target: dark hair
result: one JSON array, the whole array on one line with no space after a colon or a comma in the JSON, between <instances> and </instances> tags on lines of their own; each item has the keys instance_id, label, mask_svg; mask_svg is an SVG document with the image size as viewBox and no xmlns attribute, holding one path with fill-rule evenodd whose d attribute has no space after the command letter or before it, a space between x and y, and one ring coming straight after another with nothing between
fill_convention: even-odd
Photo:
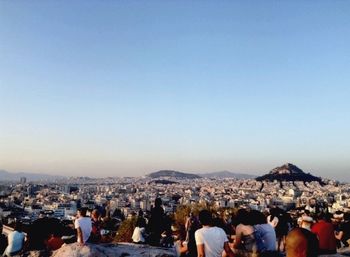
<instances>
[{"instance_id":1,"label":"dark hair","mask_svg":"<svg viewBox=\"0 0 350 257\"><path fill-rule=\"evenodd\" d=\"M161 198L156 198L155 201L155 206L156 208L161 206L162 205L162 201Z\"/></svg>"},{"instance_id":2,"label":"dark hair","mask_svg":"<svg viewBox=\"0 0 350 257\"><path fill-rule=\"evenodd\" d=\"M249 213L248 218L249 216L250 225L255 226L253 225L261 224L265 224L266 222L266 218L263 213L262 213L259 211L255 210L251 210Z\"/></svg>"},{"instance_id":3,"label":"dark hair","mask_svg":"<svg viewBox=\"0 0 350 257\"><path fill-rule=\"evenodd\" d=\"M86 216L87 208L85 207L83 207L78 210L79 211L81 216L85 217Z\"/></svg>"},{"instance_id":4,"label":"dark hair","mask_svg":"<svg viewBox=\"0 0 350 257\"><path fill-rule=\"evenodd\" d=\"M18 221L17 220L14 226L14 229L15 231L22 232L22 223Z\"/></svg>"},{"instance_id":5,"label":"dark hair","mask_svg":"<svg viewBox=\"0 0 350 257\"><path fill-rule=\"evenodd\" d=\"M331 220L331 215L329 213L321 212L317 215L317 220L324 220L328 222L332 221Z\"/></svg>"},{"instance_id":6,"label":"dark hair","mask_svg":"<svg viewBox=\"0 0 350 257\"><path fill-rule=\"evenodd\" d=\"M199 220L202 225L212 225L212 214L207 210L201 210L199 213Z\"/></svg>"},{"instance_id":7,"label":"dark hair","mask_svg":"<svg viewBox=\"0 0 350 257\"><path fill-rule=\"evenodd\" d=\"M249 217L248 217L249 215L247 214L249 214L247 210L245 209L239 209L236 215L236 221L234 223L237 225L241 224L246 225L250 225Z\"/></svg>"},{"instance_id":8,"label":"dark hair","mask_svg":"<svg viewBox=\"0 0 350 257\"><path fill-rule=\"evenodd\" d=\"M345 221L349 221L350 219L350 212L346 212L346 214L345 212L343 217Z\"/></svg>"}]
</instances>

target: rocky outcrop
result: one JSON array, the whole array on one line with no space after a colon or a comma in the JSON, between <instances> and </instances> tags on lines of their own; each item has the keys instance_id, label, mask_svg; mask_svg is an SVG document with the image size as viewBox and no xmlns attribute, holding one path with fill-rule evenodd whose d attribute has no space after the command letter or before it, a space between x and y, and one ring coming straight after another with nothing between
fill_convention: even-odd
<instances>
[{"instance_id":1,"label":"rocky outcrop","mask_svg":"<svg viewBox=\"0 0 350 257\"><path fill-rule=\"evenodd\" d=\"M257 181L276 181L274 180L281 181L300 181L307 182L316 181L320 183L320 184L324 184L321 178L317 177L314 176L309 173L305 173L303 170L292 164L288 163L278 167L277 167L272 170L267 174L264 175L256 178Z\"/></svg>"},{"instance_id":2,"label":"rocky outcrop","mask_svg":"<svg viewBox=\"0 0 350 257\"><path fill-rule=\"evenodd\" d=\"M169 249L163 248L153 247L146 245L129 244L125 243L117 244L99 244L101 245L93 244L88 244L84 246L81 246L76 243L72 244L68 244L63 246L52 254L52 257L128 257L126 256L135 257L141 257L145 256L150 257L173 257L177 256L174 249Z\"/></svg>"},{"instance_id":3,"label":"rocky outcrop","mask_svg":"<svg viewBox=\"0 0 350 257\"><path fill-rule=\"evenodd\" d=\"M14 256L15 257L175 257L177 256L176 252L174 248L165 248L153 247L146 245L140 245L127 243L111 244L89 244L81 246L76 243L71 244L67 244L63 245L60 249L52 253L45 251L32 251L24 253Z\"/></svg>"}]
</instances>

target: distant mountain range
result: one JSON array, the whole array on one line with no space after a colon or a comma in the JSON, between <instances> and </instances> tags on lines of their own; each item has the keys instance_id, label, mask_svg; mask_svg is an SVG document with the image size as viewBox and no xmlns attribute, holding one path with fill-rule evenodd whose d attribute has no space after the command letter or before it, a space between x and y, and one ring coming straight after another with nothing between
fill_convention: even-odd
<instances>
[{"instance_id":1,"label":"distant mountain range","mask_svg":"<svg viewBox=\"0 0 350 257\"><path fill-rule=\"evenodd\" d=\"M62 176L52 175L35 173L17 172L18 173L9 172L4 170L0 170L0 181L19 181L21 177L26 177L27 181L49 181L59 179L65 178Z\"/></svg>"},{"instance_id":2,"label":"distant mountain range","mask_svg":"<svg viewBox=\"0 0 350 257\"><path fill-rule=\"evenodd\" d=\"M300 181L307 182L316 181L320 183L323 183L321 178L319 177L314 176L309 173L306 173L295 165L294 165L290 163L287 163L279 167L277 167L270 171L269 173L262 176L256 178L257 181L276 181L274 180L281 181Z\"/></svg>"},{"instance_id":3,"label":"distant mountain range","mask_svg":"<svg viewBox=\"0 0 350 257\"><path fill-rule=\"evenodd\" d=\"M247 174L239 173L235 173L227 171L223 171L207 173L200 173L196 174L171 170L162 170L149 174L148 177L154 178L167 177L180 178L184 178L191 179L204 177L205 178L228 178L247 179L254 178L257 176Z\"/></svg>"},{"instance_id":4,"label":"distant mountain range","mask_svg":"<svg viewBox=\"0 0 350 257\"><path fill-rule=\"evenodd\" d=\"M190 179L201 178L200 176L195 174L187 173L171 170L162 170L148 174L148 177L153 178L167 177L180 178L186 178Z\"/></svg>"},{"instance_id":5,"label":"distant mountain range","mask_svg":"<svg viewBox=\"0 0 350 257\"><path fill-rule=\"evenodd\" d=\"M256 177L257 176L248 174L240 173L236 173L228 171L217 171L219 172L206 173L200 174L200 176L210 178L228 178L245 179L251 179Z\"/></svg>"}]
</instances>

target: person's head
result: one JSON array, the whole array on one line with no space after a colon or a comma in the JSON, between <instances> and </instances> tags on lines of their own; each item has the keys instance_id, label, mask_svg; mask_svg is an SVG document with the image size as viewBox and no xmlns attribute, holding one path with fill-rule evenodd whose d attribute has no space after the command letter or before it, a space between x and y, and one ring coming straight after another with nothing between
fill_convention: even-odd
<instances>
[{"instance_id":1,"label":"person's head","mask_svg":"<svg viewBox=\"0 0 350 257\"><path fill-rule=\"evenodd\" d=\"M85 207L81 208L78 210L78 217L85 217L87 212L87 208L83 208Z\"/></svg>"},{"instance_id":2,"label":"person's head","mask_svg":"<svg viewBox=\"0 0 350 257\"><path fill-rule=\"evenodd\" d=\"M261 212L256 210L251 210L249 213L249 217L250 225L264 224L266 223L266 219L265 215Z\"/></svg>"},{"instance_id":3,"label":"person's head","mask_svg":"<svg viewBox=\"0 0 350 257\"><path fill-rule=\"evenodd\" d=\"M305 229L301 228L296 228L289 232L286 238L286 257L314 257L318 256L318 242L316 236L311 232Z\"/></svg>"},{"instance_id":4,"label":"person's head","mask_svg":"<svg viewBox=\"0 0 350 257\"><path fill-rule=\"evenodd\" d=\"M208 226L212 225L212 215L210 211L208 210L201 210L199 213L199 219L200 223L204 226Z\"/></svg>"},{"instance_id":5,"label":"person's head","mask_svg":"<svg viewBox=\"0 0 350 257\"><path fill-rule=\"evenodd\" d=\"M317 215L317 219L318 221L323 220L327 222L331 222L331 215L328 213L321 212Z\"/></svg>"},{"instance_id":6,"label":"person's head","mask_svg":"<svg viewBox=\"0 0 350 257\"><path fill-rule=\"evenodd\" d=\"M155 208L157 208L161 207L162 203L162 202L161 198L156 198L155 201Z\"/></svg>"},{"instance_id":7,"label":"person's head","mask_svg":"<svg viewBox=\"0 0 350 257\"><path fill-rule=\"evenodd\" d=\"M315 207L317 203L316 199L315 198L311 198L309 201L310 208L311 207Z\"/></svg>"},{"instance_id":8,"label":"person's head","mask_svg":"<svg viewBox=\"0 0 350 257\"><path fill-rule=\"evenodd\" d=\"M17 220L14 226L14 229L15 231L22 232L22 223L18 221Z\"/></svg>"},{"instance_id":9,"label":"person's head","mask_svg":"<svg viewBox=\"0 0 350 257\"><path fill-rule=\"evenodd\" d=\"M312 217L308 216L302 216L301 227L305 228L310 229L314 221Z\"/></svg>"},{"instance_id":10,"label":"person's head","mask_svg":"<svg viewBox=\"0 0 350 257\"><path fill-rule=\"evenodd\" d=\"M143 217L143 211L141 210L139 210L138 215L139 217Z\"/></svg>"},{"instance_id":11,"label":"person's head","mask_svg":"<svg viewBox=\"0 0 350 257\"><path fill-rule=\"evenodd\" d=\"M234 222L234 224L238 225L241 224L246 225L250 225L249 217L247 216L249 216L249 212L245 209L239 209L237 212Z\"/></svg>"},{"instance_id":12,"label":"person's head","mask_svg":"<svg viewBox=\"0 0 350 257\"><path fill-rule=\"evenodd\" d=\"M344 221L350 221L350 212L345 212L347 213L344 213L343 217Z\"/></svg>"},{"instance_id":13,"label":"person's head","mask_svg":"<svg viewBox=\"0 0 350 257\"><path fill-rule=\"evenodd\" d=\"M94 209L91 214L91 216L94 220L98 220L100 216L100 213L98 209Z\"/></svg>"}]
</instances>

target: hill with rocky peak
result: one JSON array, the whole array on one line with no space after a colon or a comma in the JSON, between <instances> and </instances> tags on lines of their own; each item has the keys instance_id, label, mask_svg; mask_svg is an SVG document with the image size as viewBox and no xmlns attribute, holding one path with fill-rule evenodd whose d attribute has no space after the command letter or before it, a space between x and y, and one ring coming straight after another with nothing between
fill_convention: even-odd
<instances>
[{"instance_id":1,"label":"hill with rocky peak","mask_svg":"<svg viewBox=\"0 0 350 257\"><path fill-rule=\"evenodd\" d=\"M276 181L274 180L281 181L300 181L307 182L316 181L320 183L321 184L323 184L322 178L314 176L309 173L306 173L295 165L290 163L287 163L283 165L275 168L270 171L269 173L262 176L256 178L257 181Z\"/></svg>"}]
</instances>

